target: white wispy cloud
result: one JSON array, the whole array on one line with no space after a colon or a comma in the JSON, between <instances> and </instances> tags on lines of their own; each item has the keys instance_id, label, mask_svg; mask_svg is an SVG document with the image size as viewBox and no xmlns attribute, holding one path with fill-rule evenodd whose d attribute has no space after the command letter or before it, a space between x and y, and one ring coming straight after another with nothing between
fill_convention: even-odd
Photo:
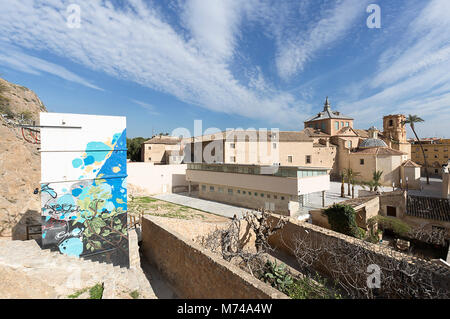
<instances>
[{"instance_id":1,"label":"white wispy cloud","mask_svg":"<svg viewBox=\"0 0 450 319\"><path fill-rule=\"evenodd\" d=\"M243 13L242 1L234 0L229 0L225 1L219 0L189 0L184 4L182 16L184 23L191 33L193 44L198 47L200 52L206 56L221 60L226 60L233 56L236 42L236 37L239 32L239 25L241 21Z\"/></svg>"},{"instance_id":2,"label":"white wispy cloud","mask_svg":"<svg viewBox=\"0 0 450 319\"><path fill-rule=\"evenodd\" d=\"M201 52L200 48L212 48L217 55L226 57L233 45L233 27L227 27L228 22L218 23L217 27L225 36L219 41L215 42L210 34L191 23L194 41L179 34L160 16L156 10L139 0L134 0L126 3L124 8L116 8L108 1L93 0L81 3L81 29L69 29L66 25L66 9L70 2L54 0L50 1L24 0L19 2L0 3L0 39L27 48L51 52L95 70L101 71L116 77L136 82L140 84L172 95L183 101L215 111L268 120L272 123L282 123L287 126L297 127L304 117L301 111L301 103L290 94L280 91L270 95L242 84L236 79L225 61L220 62Z\"/></svg>"},{"instance_id":3,"label":"white wispy cloud","mask_svg":"<svg viewBox=\"0 0 450 319\"><path fill-rule=\"evenodd\" d=\"M365 9L369 1L365 0L346 0L342 1L337 1L335 6L331 9L324 11L320 20L307 26L307 30L299 30L296 27L293 34L286 34L282 33L278 36L283 38L279 40L279 49L276 61L278 72L281 77L286 79L298 72L302 71L305 65L323 50L325 51L329 49L331 45L346 36L358 17L365 14Z\"/></svg>"},{"instance_id":4,"label":"white wispy cloud","mask_svg":"<svg viewBox=\"0 0 450 319\"><path fill-rule=\"evenodd\" d=\"M425 7L409 24L404 26L404 33L400 40L388 46L383 54L379 56L377 72L365 80L363 86L359 87L360 90L375 90L374 93L361 99L350 101L344 101L344 110L352 114L362 123L367 123L375 117L381 118L379 114L395 113L416 114L424 118L426 122L422 126L422 133L426 135L433 135L439 131L448 136L448 130L443 123L450 121L450 74L449 70L450 60L450 33L443 30L450 30L450 18L448 14L450 10L450 2L443 0L431 0Z\"/></svg>"},{"instance_id":5,"label":"white wispy cloud","mask_svg":"<svg viewBox=\"0 0 450 319\"><path fill-rule=\"evenodd\" d=\"M1 49L0 52L0 65L14 68L23 72L35 75L39 75L43 72L53 75L68 81L76 83L91 88L104 91L103 89L93 84L81 77L61 66L36 57L23 53L18 49L0 42Z\"/></svg>"},{"instance_id":6,"label":"white wispy cloud","mask_svg":"<svg viewBox=\"0 0 450 319\"><path fill-rule=\"evenodd\" d=\"M156 111L157 108L153 105L148 103L133 99L131 99L132 102L142 107L147 110L150 114L155 115L159 115L160 113Z\"/></svg>"}]
</instances>

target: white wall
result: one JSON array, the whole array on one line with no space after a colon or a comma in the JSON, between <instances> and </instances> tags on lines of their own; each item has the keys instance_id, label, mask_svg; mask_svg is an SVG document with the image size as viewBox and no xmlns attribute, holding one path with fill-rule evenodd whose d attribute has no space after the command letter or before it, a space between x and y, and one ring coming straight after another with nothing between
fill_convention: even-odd
<instances>
[{"instance_id":1,"label":"white wall","mask_svg":"<svg viewBox=\"0 0 450 319\"><path fill-rule=\"evenodd\" d=\"M301 195L308 194L321 191L326 191L330 189L330 175L326 174L324 175L315 176L309 177L305 177L298 179L298 194Z\"/></svg>"},{"instance_id":2,"label":"white wall","mask_svg":"<svg viewBox=\"0 0 450 319\"><path fill-rule=\"evenodd\" d=\"M164 165L154 165L153 163L143 162L127 162L128 178L128 183L145 189L145 190L151 194L171 193L174 186L187 186L186 177L186 170L187 166L186 164Z\"/></svg>"}]
</instances>

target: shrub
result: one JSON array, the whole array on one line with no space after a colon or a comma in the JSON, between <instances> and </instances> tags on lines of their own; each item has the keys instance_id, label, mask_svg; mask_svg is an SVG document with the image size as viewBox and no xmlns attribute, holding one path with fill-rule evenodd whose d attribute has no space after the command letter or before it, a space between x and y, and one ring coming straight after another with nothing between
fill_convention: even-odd
<instances>
[{"instance_id":1,"label":"shrub","mask_svg":"<svg viewBox=\"0 0 450 319\"><path fill-rule=\"evenodd\" d=\"M342 204L334 204L323 212L328 217L328 221L331 227L331 229L337 232L348 235L353 237L360 238L364 237L361 230L358 227L356 223L356 212L351 206Z\"/></svg>"},{"instance_id":2,"label":"shrub","mask_svg":"<svg viewBox=\"0 0 450 319\"><path fill-rule=\"evenodd\" d=\"M293 284L290 288L288 294L290 298L295 299L340 299L343 297L337 291L336 285L334 285L334 289L327 288L327 280L323 278L316 274L316 275L313 279L306 276L302 278L295 279Z\"/></svg>"},{"instance_id":3,"label":"shrub","mask_svg":"<svg viewBox=\"0 0 450 319\"><path fill-rule=\"evenodd\" d=\"M411 227L407 224L400 220L394 217L382 216L383 215L379 215L372 217L370 220L369 219L370 223L377 222L382 229L386 230L390 230L395 234L399 236L407 236L410 231L411 231Z\"/></svg>"},{"instance_id":4,"label":"shrub","mask_svg":"<svg viewBox=\"0 0 450 319\"><path fill-rule=\"evenodd\" d=\"M98 283L89 290L90 298L91 299L102 299L103 291L104 289L103 284Z\"/></svg>"},{"instance_id":5,"label":"shrub","mask_svg":"<svg viewBox=\"0 0 450 319\"><path fill-rule=\"evenodd\" d=\"M275 262L267 261L263 268L261 275L260 280L270 284L273 287L286 294L288 294L291 289L294 282L292 277L284 264L278 264Z\"/></svg>"}]
</instances>

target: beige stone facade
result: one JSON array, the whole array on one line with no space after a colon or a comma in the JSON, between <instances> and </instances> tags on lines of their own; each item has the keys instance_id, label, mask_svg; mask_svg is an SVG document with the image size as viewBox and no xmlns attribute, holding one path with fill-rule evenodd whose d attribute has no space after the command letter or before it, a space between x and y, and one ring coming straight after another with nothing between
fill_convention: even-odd
<instances>
[{"instance_id":1,"label":"beige stone facade","mask_svg":"<svg viewBox=\"0 0 450 319\"><path fill-rule=\"evenodd\" d=\"M450 154L450 139L437 139L433 140L428 140L422 141L425 154L428 166L428 171L430 175L442 176L442 166L448 163ZM412 141L411 148L411 159L422 166L422 173L424 173L425 163L422 151L417 141Z\"/></svg>"},{"instance_id":2,"label":"beige stone facade","mask_svg":"<svg viewBox=\"0 0 450 319\"><path fill-rule=\"evenodd\" d=\"M183 155L180 141L180 138L173 137L169 136L156 136L144 142L141 147L141 162L150 162L156 164L177 164L181 163Z\"/></svg>"},{"instance_id":3,"label":"beige stone facade","mask_svg":"<svg viewBox=\"0 0 450 319\"><path fill-rule=\"evenodd\" d=\"M253 209L267 209L282 215L295 215L298 211L299 207L303 202L303 196L310 193L324 191L329 189L329 176L326 169L318 168L279 166L276 171L270 172L265 170L274 168L254 165L230 164L203 164L193 163L188 165L186 173L186 179L191 186L198 185L200 198L221 202Z\"/></svg>"},{"instance_id":4,"label":"beige stone facade","mask_svg":"<svg viewBox=\"0 0 450 319\"><path fill-rule=\"evenodd\" d=\"M332 179L338 180L345 169L350 168L354 171L360 173L359 181L371 181L374 171L382 171L381 184L385 186L400 186L401 177L414 177L415 182L410 185L414 188L420 188L420 183L415 176L415 170L403 170L401 165L410 158L410 145L406 139L405 116L400 114L384 116L383 121L383 133L373 127L368 130L354 129L354 122L352 118L332 109L327 97L323 110L303 123L305 127L302 131L248 130L227 131L214 134L191 138L185 156L185 161L191 162L238 164L273 165L328 168Z\"/></svg>"}]
</instances>

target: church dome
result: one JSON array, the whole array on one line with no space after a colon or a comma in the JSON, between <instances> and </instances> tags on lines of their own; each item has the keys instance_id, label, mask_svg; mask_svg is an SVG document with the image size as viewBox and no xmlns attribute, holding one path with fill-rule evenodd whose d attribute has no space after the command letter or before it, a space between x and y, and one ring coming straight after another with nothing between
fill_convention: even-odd
<instances>
[{"instance_id":1,"label":"church dome","mask_svg":"<svg viewBox=\"0 0 450 319\"><path fill-rule=\"evenodd\" d=\"M361 148L365 148L382 147L388 147L386 143L382 140L377 138L367 138L360 143L359 147Z\"/></svg>"}]
</instances>

